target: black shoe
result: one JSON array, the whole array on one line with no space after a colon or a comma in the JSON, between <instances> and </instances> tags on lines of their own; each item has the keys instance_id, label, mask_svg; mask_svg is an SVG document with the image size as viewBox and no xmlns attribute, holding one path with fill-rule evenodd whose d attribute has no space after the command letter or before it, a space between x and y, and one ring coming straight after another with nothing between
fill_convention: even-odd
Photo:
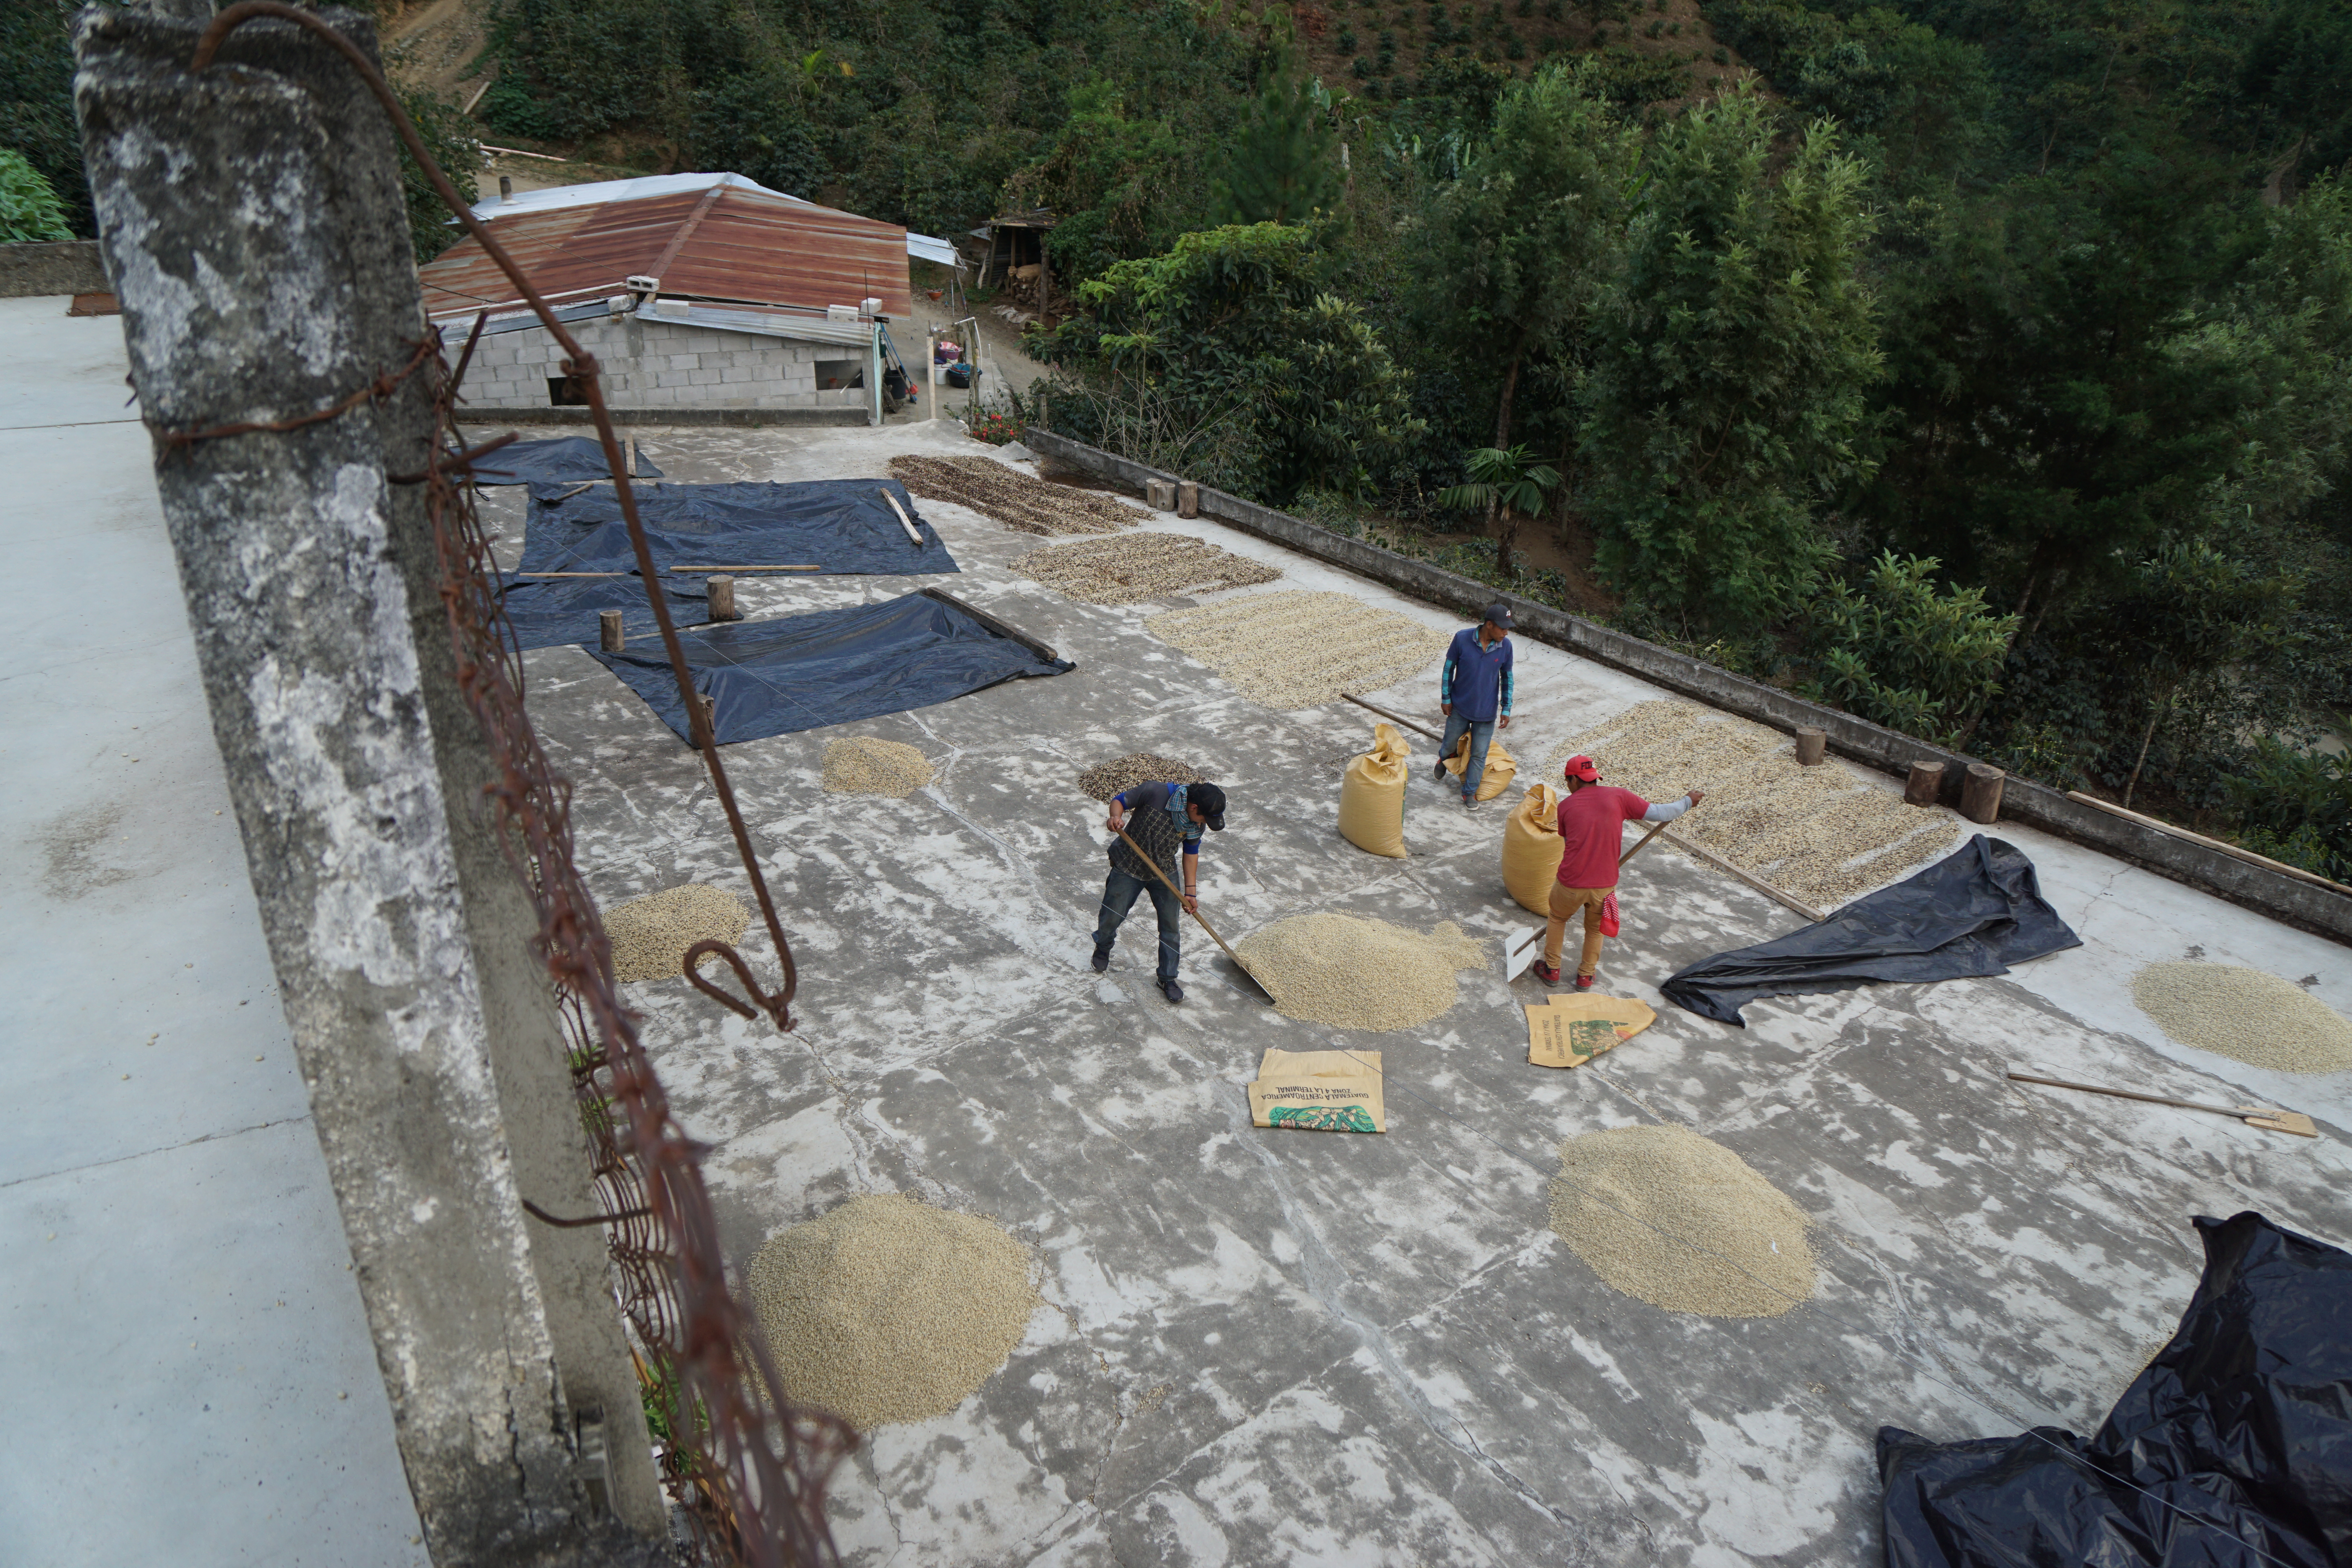
<instances>
[{"instance_id":1,"label":"black shoe","mask_svg":"<svg viewBox=\"0 0 2352 1568\"><path fill-rule=\"evenodd\" d=\"M1442 784L1447 781L1448 774L1444 761L1441 759L1436 764L1433 771L1433 776L1435 781Z\"/></svg>"},{"instance_id":2,"label":"black shoe","mask_svg":"<svg viewBox=\"0 0 2352 1568\"><path fill-rule=\"evenodd\" d=\"M1110 957L1111 949L1106 945L1095 948L1091 960L1091 967L1097 973L1107 972Z\"/></svg>"},{"instance_id":3,"label":"black shoe","mask_svg":"<svg viewBox=\"0 0 2352 1568\"><path fill-rule=\"evenodd\" d=\"M1172 1004L1181 1003L1183 997L1183 990L1175 979L1162 977L1158 983L1166 999Z\"/></svg>"}]
</instances>

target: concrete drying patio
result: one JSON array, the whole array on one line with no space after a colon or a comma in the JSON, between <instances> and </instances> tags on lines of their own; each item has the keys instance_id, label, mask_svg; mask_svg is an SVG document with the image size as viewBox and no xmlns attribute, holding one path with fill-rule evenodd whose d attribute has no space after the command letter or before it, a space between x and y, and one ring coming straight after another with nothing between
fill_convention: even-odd
<instances>
[{"instance_id":1,"label":"concrete drying patio","mask_svg":"<svg viewBox=\"0 0 2352 1568\"><path fill-rule=\"evenodd\" d=\"M1756 1004L1743 1033L1664 1005L1654 986L1685 963L1792 929L1797 916L1661 846L1629 868L1601 988L1661 1007L1650 1031L1573 1073L1529 1067L1520 1011L1543 987L1468 973L1454 1007L1426 1028L1376 1037L1289 1022L1251 999L1196 930L1187 933L1182 1006L1152 988L1149 907L1129 922L1107 978L1086 966L1107 837L1075 777L1087 764L1139 750L1188 758L1230 790L1230 826L1203 853L1202 908L1230 939L1291 914L1329 910L1494 936L1534 923L1502 890L1498 845L1509 796L1466 815L1417 740L1402 862L1365 856L1335 832L1341 760L1369 742L1370 717L1346 705L1286 714L1261 709L1141 629L1160 605L1075 605L1008 569L1040 542L950 504L922 505L965 569L950 579L742 580L737 592L753 617L891 597L932 581L1050 643L1078 668L877 721L728 747L727 757L801 966L794 1035L743 1023L675 980L627 987L686 1125L715 1147L708 1165L732 1258L854 1194L898 1190L996 1217L1034 1251L1045 1302L1008 1366L949 1417L877 1431L835 1480L835 1531L856 1563L1866 1563L1879 1561L1874 1433L1887 1423L1943 1438L2096 1424L2186 1305L2201 1261L2189 1216L2252 1209L2339 1245L2352 1239L2352 1077L2283 1079L2169 1043L2129 1000L2140 964L2188 957L2264 967L2352 1013L2347 951L2039 832L2003 826L2086 944L2000 978ZM1821 1280L1814 1300L1776 1319L1722 1321L1671 1314L1613 1292L1549 1232L1546 1191L1566 1136L1654 1121L1689 1126L1731 1147L1813 1217ZM529 655L531 710L551 756L574 781L581 862L607 905L689 879L746 889L698 759L584 653L560 647ZM861 430L637 432L673 480L879 476L892 451L983 452L949 425ZM1264 1048L1384 1050L1391 1131L1358 1137L1251 1130L1243 1090ZM1517 724L1503 737L1532 783L1555 742L1659 690L1522 638ZM2003 1068L2027 1061L2072 1078L2224 1103L2264 1098L2320 1118L2317 1142L2256 1131L2227 1119L2008 1085ZM824 794L818 776L824 741L853 732L911 742L936 763L939 782L906 802ZM1282 567L1281 589L1332 587L1448 627L1451 616L1213 523L1151 520ZM1433 719L1436 666L1375 701ZM520 492L503 490L486 508L520 547ZM745 952L774 971L755 923Z\"/></svg>"}]
</instances>

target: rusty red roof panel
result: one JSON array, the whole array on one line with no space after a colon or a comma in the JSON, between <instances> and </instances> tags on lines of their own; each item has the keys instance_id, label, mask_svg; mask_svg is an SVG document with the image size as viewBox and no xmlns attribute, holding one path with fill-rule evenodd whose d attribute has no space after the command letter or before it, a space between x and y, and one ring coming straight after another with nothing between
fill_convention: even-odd
<instances>
[{"instance_id":1,"label":"rusty red roof panel","mask_svg":"<svg viewBox=\"0 0 2352 1568\"><path fill-rule=\"evenodd\" d=\"M896 226L738 187L714 187L715 191L693 191L490 217L490 232L542 294L558 305L621 292L628 277L648 273L676 241L676 252L659 272L663 295L818 310L878 297L883 314L901 319L912 315L905 229ZM515 289L469 236L419 270L429 314L436 318L519 302Z\"/></svg>"}]
</instances>

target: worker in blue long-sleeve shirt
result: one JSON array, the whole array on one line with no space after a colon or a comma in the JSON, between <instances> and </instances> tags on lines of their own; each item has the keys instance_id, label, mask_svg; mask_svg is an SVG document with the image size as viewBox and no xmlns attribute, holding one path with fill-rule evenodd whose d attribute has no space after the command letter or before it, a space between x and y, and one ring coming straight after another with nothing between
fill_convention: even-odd
<instances>
[{"instance_id":1,"label":"worker in blue long-sleeve shirt","mask_svg":"<svg viewBox=\"0 0 2352 1568\"><path fill-rule=\"evenodd\" d=\"M1498 603L1486 606L1481 626L1458 631L1449 647L1441 678L1441 705L1447 721L1435 776L1442 784L1447 777L1444 762L1454 754L1466 731L1470 737L1470 750L1461 779L1463 805L1474 808L1494 731L1510 724L1513 691L1513 653L1507 637L1513 623L1508 605Z\"/></svg>"}]
</instances>

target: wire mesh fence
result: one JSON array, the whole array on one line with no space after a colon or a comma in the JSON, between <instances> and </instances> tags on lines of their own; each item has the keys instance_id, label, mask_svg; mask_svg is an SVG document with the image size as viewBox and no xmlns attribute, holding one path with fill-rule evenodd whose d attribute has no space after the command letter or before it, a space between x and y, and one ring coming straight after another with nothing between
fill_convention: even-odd
<instances>
[{"instance_id":1,"label":"wire mesh fence","mask_svg":"<svg viewBox=\"0 0 2352 1568\"><path fill-rule=\"evenodd\" d=\"M439 585L461 699L478 724L494 768L482 802L506 857L531 897L539 922L533 942L553 986L602 1213L575 1220L532 1212L544 1223L604 1226L616 1299L631 1331L649 1425L661 1449L661 1475L706 1561L753 1568L798 1568L838 1561L824 1511L826 1480L856 1439L839 1421L787 1405L755 1319L730 1291L715 1215L699 1166L703 1151L679 1125L614 978L610 947L574 856L569 784L553 771L527 716L522 663L501 605L499 573L467 479L472 463L516 439L511 434L467 450L458 431L459 387L485 322L479 318L454 366L431 327L403 369L312 415L249 429L289 430L370 405L420 369L433 379L436 454L421 474L388 476L394 484L421 484L439 565ZM584 390L662 638L782 973L775 990L762 989L749 962L729 943L704 941L686 953L684 976L733 1011L789 1029L797 977L791 949L736 802L656 576L594 360L571 337L428 153L390 88L365 52L316 14L272 0L246 0L214 17L191 62L201 72L236 27L264 18L310 31L343 57L385 110L395 132L455 216L504 272L567 356L562 369ZM744 988L740 998L698 973L706 953L726 963ZM188 442L246 431L190 432Z\"/></svg>"}]
</instances>

